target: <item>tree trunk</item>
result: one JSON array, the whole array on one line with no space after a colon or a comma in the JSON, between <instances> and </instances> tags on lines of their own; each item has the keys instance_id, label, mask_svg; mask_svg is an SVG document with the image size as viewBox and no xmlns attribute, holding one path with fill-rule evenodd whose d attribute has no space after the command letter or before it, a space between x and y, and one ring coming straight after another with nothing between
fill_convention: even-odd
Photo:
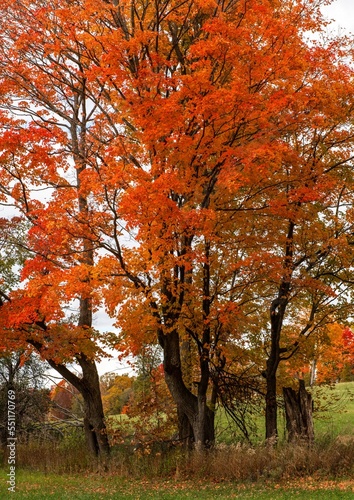
<instances>
[{"instance_id":1,"label":"tree trunk","mask_svg":"<svg viewBox=\"0 0 354 500\"><path fill-rule=\"evenodd\" d=\"M286 424L288 435L288 441L293 442L300 439L310 443L314 441L314 430L312 414L313 404L311 395L306 390L304 381L300 379L298 393L293 389L288 387L283 389L286 419Z\"/></svg>"},{"instance_id":2,"label":"tree trunk","mask_svg":"<svg viewBox=\"0 0 354 500\"><path fill-rule=\"evenodd\" d=\"M310 378L310 385L312 388L315 384L316 380L317 362L316 359L313 359L311 363Z\"/></svg>"},{"instance_id":3,"label":"tree trunk","mask_svg":"<svg viewBox=\"0 0 354 500\"><path fill-rule=\"evenodd\" d=\"M85 354L79 354L76 358L82 369L81 388L77 387L83 397L85 410L84 427L89 448L95 455L108 456L110 448L104 420L104 415L98 374L95 362L87 358ZM85 83L74 95L76 107L71 122L71 134L72 152L76 168L78 211L85 219L89 218L88 199L89 193L81 191L81 177L87 166L86 160L88 155L86 142L88 126L86 103L87 97ZM78 327L92 329L92 296L81 296L80 301ZM90 267L94 267L94 255L93 244L89 237L83 237L82 242L82 254L78 261ZM88 277L83 281L89 281Z\"/></svg>"},{"instance_id":4,"label":"tree trunk","mask_svg":"<svg viewBox=\"0 0 354 500\"><path fill-rule=\"evenodd\" d=\"M76 358L81 367L83 376L79 377L70 371L65 365L57 364L49 359L47 360L50 366L77 389L83 397L85 414L84 419L84 427L87 444L90 451L97 456L108 456L110 451L110 447L105 424L104 415L97 368L95 362L89 359L83 354ZM41 351L39 344L31 341L31 344L35 346L39 352Z\"/></svg>"},{"instance_id":5,"label":"tree trunk","mask_svg":"<svg viewBox=\"0 0 354 500\"><path fill-rule=\"evenodd\" d=\"M198 396L194 395L185 385L183 379L181 366L179 336L177 330L165 335L159 336L160 342L164 351L164 364L165 380L178 409L180 439L185 439L186 447L190 446L194 441L196 449L202 449L211 446L214 442L214 412L207 405L206 393L198 392Z\"/></svg>"},{"instance_id":6,"label":"tree trunk","mask_svg":"<svg viewBox=\"0 0 354 500\"><path fill-rule=\"evenodd\" d=\"M105 456L109 455L110 449L105 422L97 368L94 362L83 356L78 360L82 370L83 376L81 380L83 387L81 393L83 397L85 414L84 423L86 438L89 448L95 455Z\"/></svg>"},{"instance_id":7,"label":"tree trunk","mask_svg":"<svg viewBox=\"0 0 354 500\"><path fill-rule=\"evenodd\" d=\"M277 428L277 372L279 364L283 358L281 358L281 353L288 351L281 348L280 343L284 318L289 298L291 279L293 271L293 242L295 223L293 220L289 220L284 259L283 263L284 267L284 273L279 284L277 297L271 302L270 311L270 316L271 332L270 338L271 342L269 355L267 361L265 374L266 380L266 440L271 443L276 440L278 435Z\"/></svg>"},{"instance_id":8,"label":"tree trunk","mask_svg":"<svg viewBox=\"0 0 354 500\"><path fill-rule=\"evenodd\" d=\"M195 446L198 451L201 451L212 446L215 440L215 432L214 419L215 415L213 411L206 405L206 401L198 398L198 413L196 416L193 427L195 443Z\"/></svg>"},{"instance_id":9,"label":"tree trunk","mask_svg":"<svg viewBox=\"0 0 354 500\"><path fill-rule=\"evenodd\" d=\"M271 329L271 343L269 355L266 364L266 369L265 373L266 381L266 407L265 411L266 423L266 440L272 444L276 442L278 436L277 421L277 372L280 360L280 336L283 318L286 305L286 301L278 298L272 302L270 311ZM281 292L278 293L281 297Z\"/></svg>"},{"instance_id":10,"label":"tree trunk","mask_svg":"<svg viewBox=\"0 0 354 500\"><path fill-rule=\"evenodd\" d=\"M192 450L194 443L194 433L193 428L187 416L183 411L182 406L178 405L177 407L178 425L178 432L179 440L181 440L187 450ZM192 373L191 350L190 340L189 338L181 342L180 349L181 364L181 368L183 375L183 381L187 389L191 392L192 386Z\"/></svg>"},{"instance_id":11,"label":"tree trunk","mask_svg":"<svg viewBox=\"0 0 354 500\"><path fill-rule=\"evenodd\" d=\"M193 448L194 440L194 432L189 420L187 416L181 408L177 407L178 425L178 438L184 445L185 449L190 450Z\"/></svg>"},{"instance_id":12,"label":"tree trunk","mask_svg":"<svg viewBox=\"0 0 354 500\"><path fill-rule=\"evenodd\" d=\"M276 371L269 366L269 369L267 369L266 384L266 421L266 440L272 440L276 441L278 435L277 428L277 412L276 375ZM271 365L270 364L268 359L267 365Z\"/></svg>"}]
</instances>

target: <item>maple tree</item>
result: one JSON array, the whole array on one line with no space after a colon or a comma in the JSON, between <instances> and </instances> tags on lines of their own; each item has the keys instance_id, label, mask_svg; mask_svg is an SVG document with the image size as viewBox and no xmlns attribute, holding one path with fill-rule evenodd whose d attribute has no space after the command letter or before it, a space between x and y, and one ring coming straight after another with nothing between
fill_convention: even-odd
<instances>
[{"instance_id":1,"label":"maple tree","mask_svg":"<svg viewBox=\"0 0 354 500\"><path fill-rule=\"evenodd\" d=\"M346 377L350 376L353 371L353 353L354 339L352 330L348 327L344 327L337 322L328 326L322 333L320 342L315 342L312 350L311 371L312 384L332 384L338 381L345 381Z\"/></svg>"},{"instance_id":2,"label":"maple tree","mask_svg":"<svg viewBox=\"0 0 354 500\"><path fill-rule=\"evenodd\" d=\"M87 98L84 79L77 79L82 57L80 46L69 37L64 37L62 31L72 23L60 6L30 2L18 2L15 6L5 2L2 6L2 39L1 68L2 108L6 110L2 115L1 195L4 204L14 204L29 228L25 239L17 240L10 231L8 241L26 248L30 255L22 271L22 279L28 282L27 288L14 291L11 296L3 295L7 307L2 319L8 336L8 327L12 328L11 335L16 344L31 345L67 380L75 386L83 396L85 404L85 430L90 447L96 453L108 454L109 446L104 423L98 376L94 358L100 356L102 350L97 343L98 334L92 327L93 301L89 276L93 260L92 242L79 219L85 219L88 209L88 194L81 186L80 175L85 169L87 120L90 112L86 110ZM76 360L82 371L81 376L70 370L66 362ZM79 317L70 319L67 312L74 300ZM48 204L37 192L55 192ZM73 279L68 280L69 269L74 272ZM51 51L46 45L50 39L53 43ZM13 224L20 221L17 213ZM63 64L64 52L66 60L69 64ZM15 119L16 114L21 115L21 119Z\"/></svg>"},{"instance_id":3,"label":"maple tree","mask_svg":"<svg viewBox=\"0 0 354 500\"><path fill-rule=\"evenodd\" d=\"M348 315L350 307L350 290L352 286L352 274L353 254L351 237L352 229L351 215L346 212L346 206L351 204L352 180L348 166L353 154L350 149L352 132L350 128L343 130L343 123L350 120L351 104L346 110L343 101L346 97L344 93L338 110L344 112L341 121L331 110L324 123L311 130L307 137L303 130L296 132L297 144L301 144L300 154L297 159L298 165L293 161L290 176L288 170L284 179L284 197L279 212L274 210L276 223L282 232L278 233L278 244L282 241L281 246L271 251L275 260L269 267L277 273L271 278L276 287L272 286L274 297L270 309L271 338L266 347L268 354L265 373L267 384L267 436L271 437L276 434L276 373L279 362L290 358L316 329L333 321L333 317L342 318ZM302 304L308 310L300 320L299 315ZM317 122L317 113L320 105L317 101L315 113ZM288 166L285 160L284 165L286 171ZM325 96L322 90L320 100ZM279 253L283 246L283 256Z\"/></svg>"},{"instance_id":4,"label":"maple tree","mask_svg":"<svg viewBox=\"0 0 354 500\"><path fill-rule=\"evenodd\" d=\"M23 287L9 295L2 321L17 331L17 340L33 345L50 364L82 393L87 404L87 434L96 437L92 446L107 450L95 358L103 354L98 341L105 339L92 328L92 315L103 301L121 330L118 348L136 355L146 344L158 341L162 349L165 380L177 407L180 435L201 448L214 442L214 414L223 381L236 364L234 355L256 345L259 367L266 379L266 426L268 439L276 435L277 370L280 364L300 349L302 341L333 314L346 315L346 291L351 285L352 180L349 166L352 156L352 77L346 40L306 41L308 32L324 33L325 24L320 14L321 1L281 0L216 1L176 0L104 2L57 0L49 2L20 0L14 4L5 0L2 5L0 69L1 105L1 201L14 203L30 227L25 246L32 253L22 270ZM82 369L82 379L70 372L64 363L75 358ZM75 300L80 318L69 322L64 311ZM308 315L294 332L291 327L300 309ZM41 199L35 191L47 189L47 199Z\"/></svg>"},{"instance_id":5,"label":"maple tree","mask_svg":"<svg viewBox=\"0 0 354 500\"><path fill-rule=\"evenodd\" d=\"M340 41L311 47L303 40L304 32L319 23L319 11L314 21L309 4L306 18L303 4L296 4L300 10L286 10L296 5L292 2L282 4L284 16L279 26L276 20L278 11L265 2L262 6L262 15L270 8L260 27L263 43L246 53L259 72L250 86L248 67L233 44L234 54L224 54L223 71L216 82L212 79L221 58L220 48L223 35L213 24L207 43L197 42L203 57L194 57L192 68L186 68L187 88L176 89L179 106L163 108L161 92L155 91L155 108L141 111L137 102L130 110L130 121L138 113L136 128L147 141L153 141L150 156L152 175L147 184L145 170L140 185L125 192L118 214L136 228L143 255L142 268L152 269L150 280L130 273L128 255L125 262L120 247L118 253L120 265L135 287L159 297L159 301L147 301L152 311L146 330L151 331L154 317L160 330L159 340L164 349L166 378L174 397L189 414L189 422L213 420L210 408L204 407L209 381L217 387L219 374L225 361L222 350L231 323L234 330L230 337L237 341L237 326L242 333L242 314L247 315L246 329L250 326L250 314L246 304L271 306L271 315L255 327L259 338L266 320L270 323L269 354L264 372L267 384L266 406L268 439L276 435L276 379L279 362L287 359L299 349L301 341L327 320L334 311L345 314L347 286L351 286L351 213L345 209L351 202L351 178L349 164L352 158L352 89L350 68L342 60ZM179 348L185 334L195 341L199 365L197 399L191 398L180 370ZM306 304L309 314L293 337L285 334L299 309ZM232 13L228 21L228 35L246 34L232 23ZM190 88L189 71L198 83L198 89ZM123 310L128 317L137 304L130 303ZM241 76L247 76L247 88L241 94ZM155 124L153 139L147 121ZM255 39L257 32L253 22L250 28ZM162 137L161 153L158 148L157 137ZM268 56L261 60L257 48ZM253 21L260 3L250 15ZM193 429L194 433L209 433L202 429ZM136 329L132 331L131 337L137 342ZM247 14L241 27L247 29ZM178 177L172 172L177 163ZM271 294L275 297L270 305L268 298ZM230 111L224 102L234 105Z\"/></svg>"},{"instance_id":6,"label":"maple tree","mask_svg":"<svg viewBox=\"0 0 354 500\"><path fill-rule=\"evenodd\" d=\"M137 140L132 158L135 185L124 191L116 219L123 219L139 245L131 252L120 244L113 248L107 242L104 247L118 258L116 288L123 288L123 274L131 280L120 299L139 288L147 298L146 308L134 298L122 307L122 325L132 328L128 343L139 341L133 314L146 317L146 332L157 330L163 350L166 379L182 414L187 415L196 442L212 440L213 412L206 404L209 383L217 388L219 375L225 362L222 348L228 337L237 340L237 330L242 331L242 315L249 316L249 310L242 304L257 303L272 293L270 351L265 372L267 383L267 438L276 435L276 378L278 363L299 349L299 339L306 337L338 308L338 295L344 297L343 283L348 282L348 274L340 273L345 257L350 274L352 248L346 238L351 232L350 214L345 214L341 223L341 211L351 200L349 163L351 159L352 133L351 121L352 101L351 71L341 58L344 47L336 40L326 46L314 44L311 48L304 40L304 31L320 27L320 13L312 4L297 2L276 4L258 3L245 12L240 4L229 7L224 20L205 11L205 27L208 37L188 46L188 57L182 58L174 45L169 58L177 57L173 74L168 73L168 84L178 75L178 85L167 92L160 82L165 80L160 73L157 89L148 78L154 79L159 67L151 67L145 56L155 54L156 47L148 45L144 51L138 51L134 63L136 68L140 56L144 86L137 86L138 97L128 92L131 135ZM181 369L180 348L185 336L195 343L194 354L197 359L197 391L191 390ZM303 303L308 304L308 316L292 345L279 345L286 311L290 320ZM144 146L141 161L137 154L141 142ZM258 337L264 326L258 321ZM329 307L337 294L335 308ZM227 51L227 42L231 43L233 51ZM334 224L327 223L335 213Z\"/></svg>"}]
</instances>

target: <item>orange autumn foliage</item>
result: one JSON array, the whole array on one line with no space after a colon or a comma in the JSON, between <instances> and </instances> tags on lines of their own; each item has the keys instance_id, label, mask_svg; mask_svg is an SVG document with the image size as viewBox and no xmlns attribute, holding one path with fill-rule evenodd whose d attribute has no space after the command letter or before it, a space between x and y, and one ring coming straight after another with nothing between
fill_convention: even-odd
<instances>
[{"instance_id":1,"label":"orange autumn foliage","mask_svg":"<svg viewBox=\"0 0 354 500\"><path fill-rule=\"evenodd\" d=\"M324 36L326 25L320 14L321 3L307 0L191 1L144 2L123 0L118 5L101 0L54 0L47 5L38 0L3 1L1 8L0 60L1 122L1 201L13 203L30 226L25 243L31 254L22 271L23 286L12 294L1 321L5 337L41 345L41 355L65 361L82 352L91 359L104 354L98 343L103 338L92 328L76 327L64 311L77 301L89 301L92 314L104 305L120 330L119 348L136 355L144 344L158 341L163 351L166 381L176 402L187 401L189 423L201 422L198 411L208 415L207 399L218 387L220 377L234 362L231 354L251 345L261 372L266 364L262 349L272 351L269 310L280 300L287 301L285 328L278 332L276 350L288 353L328 319L346 301L336 279L348 284L353 255L351 242L353 181L350 167L353 143L353 76L350 63L351 47L348 39L308 40L310 31ZM306 318L290 331L300 307L307 311ZM189 358L191 381L181 368L183 357ZM36 189L49 193L41 199Z\"/></svg>"},{"instance_id":2,"label":"orange autumn foliage","mask_svg":"<svg viewBox=\"0 0 354 500\"><path fill-rule=\"evenodd\" d=\"M353 373L354 367L354 335L350 328L336 324L329 327L326 341L320 347L317 354L316 375L316 383L333 383L344 379L346 375Z\"/></svg>"}]
</instances>

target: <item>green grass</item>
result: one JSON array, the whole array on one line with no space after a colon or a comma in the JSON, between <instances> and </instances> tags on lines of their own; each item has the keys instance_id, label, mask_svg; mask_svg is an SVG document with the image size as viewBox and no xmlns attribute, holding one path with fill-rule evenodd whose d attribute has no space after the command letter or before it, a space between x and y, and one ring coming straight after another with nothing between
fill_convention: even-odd
<instances>
[{"instance_id":1,"label":"green grass","mask_svg":"<svg viewBox=\"0 0 354 500\"><path fill-rule=\"evenodd\" d=\"M351 436L354 438L354 382L344 382L336 384L333 388L320 389L314 388L314 394L315 408L318 406L323 409L316 413L315 411L315 434L319 440L326 435L332 439L340 436L344 439Z\"/></svg>"},{"instance_id":2,"label":"green grass","mask_svg":"<svg viewBox=\"0 0 354 500\"><path fill-rule=\"evenodd\" d=\"M314 416L315 437L319 440L328 439L334 439L340 436L345 440L354 435L354 382L338 383L332 387L326 386L313 387L312 391L315 409ZM216 415L216 433L218 442L229 444L245 440L245 438L235 425L222 409L219 409ZM257 415L252 418L252 426L256 432L250 435L252 444L260 444L264 441L265 431L265 419L262 408L260 407ZM280 408L278 414L278 429L280 442L286 440L286 425L284 413Z\"/></svg>"},{"instance_id":3,"label":"green grass","mask_svg":"<svg viewBox=\"0 0 354 500\"><path fill-rule=\"evenodd\" d=\"M260 485L223 483L209 483L202 480L197 482L172 480L166 481L132 481L109 475L57 475L20 471L17 475L16 499L44 500L51 499L69 500L114 499L140 500L151 499L168 500L191 499L250 499L265 500L296 499L301 500L354 499L354 482L345 482L317 483L311 479L301 481L296 486L292 484L266 483ZM7 498L6 486L2 483L0 490L0 498Z\"/></svg>"}]
</instances>

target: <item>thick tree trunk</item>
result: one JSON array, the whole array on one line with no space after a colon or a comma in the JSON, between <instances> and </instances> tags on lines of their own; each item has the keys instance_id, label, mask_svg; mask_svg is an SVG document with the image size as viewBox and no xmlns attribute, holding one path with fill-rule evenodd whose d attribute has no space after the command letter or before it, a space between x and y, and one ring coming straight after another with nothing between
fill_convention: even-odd
<instances>
[{"instance_id":1,"label":"thick tree trunk","mask_svg":"<svg viewBox=\"0 0 354 500\"><path fill-rule=\"evenodd\" d=\"M193 427L194 432L195 446L198 451L202 451L203 449L208 448L214 444L215 438L215 430L214 419L215 415L213 411L207 406L205 400L198 400L198 413L195 419Z\"/></svg>"},{"instance_id":2,"label":"thick tree trunk","mask_svg":"<svg viewBox=\"0 0 354 500\"><path fill-rule=\"evenodd\" d=\"M277 296L272 302L270 308L270 322L271 326L270 345L270 350L267 362L265 374L266 380L266 440L271 443L276 440L278 435L277 428L277 372L279 364L283 358L281 358L281 353L287 351L287 349L282 349L280 345L282 328L285 314L288 303L290 290L292 271L293 273L293 240L295 224L293 220L289 220L284 259L284 274L280 282Z\"/></svg>"},{"instance_id":3,"label":"thick tree trunk","mask_svg":"<svg viewBox=\"0 0 354 500\"><path fill-rule=\"evenodd\" d=\"M183 379L181 366L179 336L177 331L173 331L167 335L160 336L160 342L164 350L164 362L165 380L178 409L180 439L185 439L185 443L188 448L194 442L196 449L203 449L210 446L214 443L214 412L207 405L206 393L202 394L198 390L198 396L194 395L185 385Z\"/></svg>"},{"instance_id":4,"label":"thick tree trunk","mask_svg":"<svg viewBox=\"0 0 354 500\"><path fill-rule=\"evenodd\" d=\"M177 406L178 426L178 439L182 442L184 446L187 450L192 450L194 443L194 432L189 420L186 414Z\"/></svg>"},{"instance_id":5,"label":"thick tree trunk","mask_svg":"<svg viewBox=\"0 0 354 500\"><path fill-rule=\"evenodd\" d=\"M280 360L280 351L279 340L280 336L279 331L279 315L273 312L271 316L272 327L271 330L271 347L269 356L267 360L267 366L265 374L266 380L266 396L265 400L266 406L265 411L266 439L269 443L274 444L278 438L277 417L278 410L277 403L277 371Z\"/></svg>"},{"instance_id":6,"label":"thick tree trunk","mask_svg":"<svg viewBox=\"0 0 354 500\"><path fill-rule=\"evenodd\" d=\"M293 442L298 440L302 440L311 443L314 439L314 430L312 414L312 410L313 406L312 397L306 390L304 381L300 379L298 392L291 388L283 388L284 401L285 405L286 424L288 435L288 441Z\"/></svg>"},{"instance_id":7,"label":"thick tree trunk","mask_svg":"<svg viewBox=\"0 0 354 500\"><path fill-rule=\"evenodd\" d=\"M193 414L192 423L185 413L178 411L178 431L179 439L183 442L186 449L191 450L194 445L196 449L201 450L212 446L215 440L215 414L204 402L200 402L197 406L193 405L190 412Z\"/></svg>"},{"instance_id":8,"label":"thick tree trunk","mask_svg":"<svg viewBox=\"0 0 354 500\"><path fill-rule=\"evenodd\" d=\"M277 428L277 411L276 376L276 371L269 369L269 374L267 369L266 386L266 407L265 411L266 429L266 440L276 441L278 435Z\"/></svg>"},{"instance_id":9,"label":"thick tree trunk","mask_svg":"<svg viewBox=\"0 0 354 500\"><path fill-rule=\"evenodd\" d=\"M57 364L51 360L47 360L51 367L76 388L83 397L85 414L84 419L84 427L87 444L90 451L97 456L109 456L110 447L105 424L103 408L99 382L99 378L95 362L85 357L85 355L82 355L76 358L82 369L82 376L79 377L70 371L65 365ZM36 348L40 353L40 346L32 341Z\"/></svg>"},{"instance_id":10,"label":"thick tree trunk","mask_svg":"<svg viewBox=\"0 0 354 500\"><path fill-rule=\"evenodd\" d=\"M78 389L83 396L85 413L84 422L84 427L89 448L94 455L108 456L110 448L104 420L104 415L98 375L96 364L83 354L78 354L77 360L82 370L82 377ZM86 139L87 133L86 89L84 84L74 96L76 107L71 124L71 131L72 151L76 166L77 188L77 194L79 209L79 214L85 217L89 218L88 199L89 193L81 191L81 176L86 169L87 147ZM80 301L78 326L87 329L92 328L92 296L81 296ZM89 237L83 237L82 242L82 254L79 261L90 267L94 267L94 255L93 244ZM89 282L89 277L84 280Z\"/></svg>"},{"instance_id":11,"label":"thick tree trunk","mask_svg":"<svg viewBox=\"0 0 354 500\"><path fill-rule=\"evenodd\" d=\"M105 422L97 368L94 362L82 356L79 361L83 374L81 381L83 386L81 393L83 397L85 414L84 421L84 427L88 446L92 453L96 455L105 456L109 455L110 449Z\"/></svg>"}]
</instances>

